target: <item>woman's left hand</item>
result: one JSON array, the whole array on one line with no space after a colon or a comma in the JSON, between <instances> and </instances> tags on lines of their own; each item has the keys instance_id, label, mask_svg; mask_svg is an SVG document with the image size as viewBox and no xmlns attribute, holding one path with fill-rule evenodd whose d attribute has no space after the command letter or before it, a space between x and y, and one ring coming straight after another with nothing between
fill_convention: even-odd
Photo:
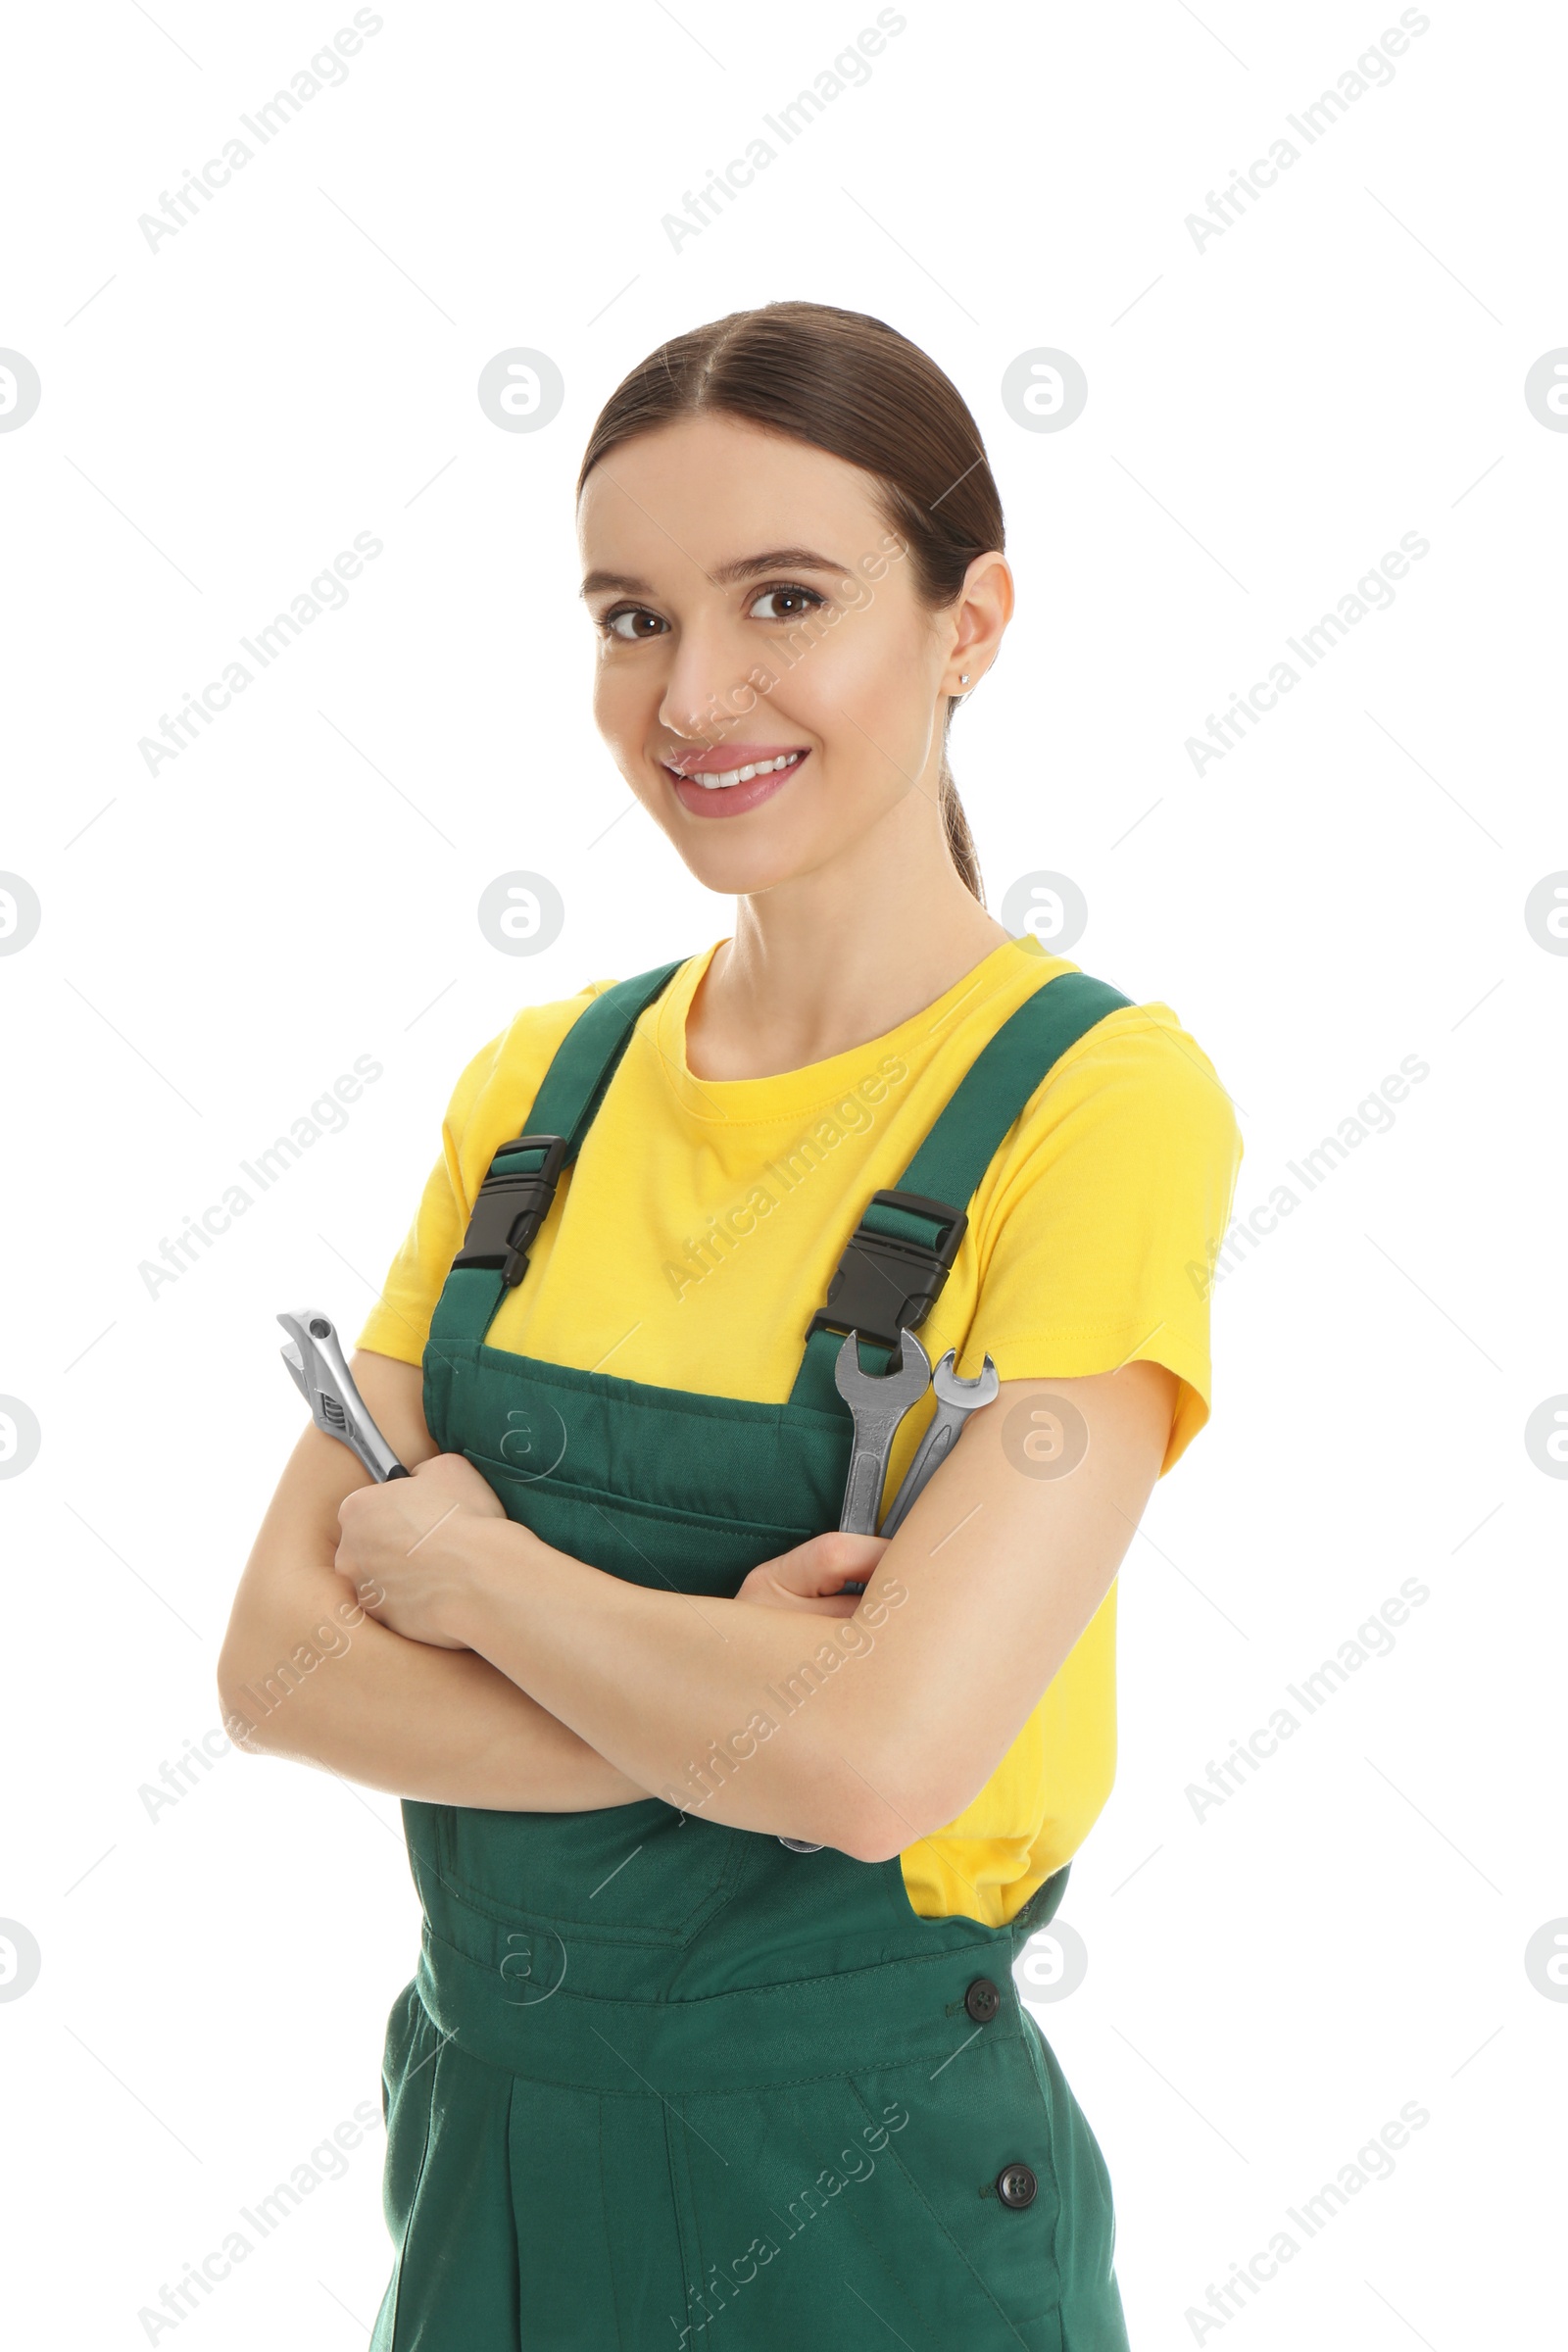
<instances>
[{"instance_id":1,"label":"woman's left hand","mask_svg":"<svg viewBox=\"0 0 1568 2352\"><path fill-rule=\"evenodd\" d=\"M344 1499L338 1512L341 1536L333 1563L370 1616L406 1638L449 1649L468 1646L450 1629L472 1566L471 1548L465 1545L466 1527L476 1517L506 1519L505 1508L491 1487L463 1455L446 1452L417 1463L409 1478L356 1488Z\"/></svg>"},{"instance_id":2,"label":"woman's left hand","mask_svg":"<svg viewBox=\"0 0 1568 2352\"><path fill-rule=\"evenodd\" d=\"M737 1600L841 1618L854 1617L859 1606L861 1591L886 1549L889 1539L831 1530L759 1565L749 1573L736 1592ZM852 1592L843 1589L852 1579L858 1587Z\"/></svg>"}]
</instances>

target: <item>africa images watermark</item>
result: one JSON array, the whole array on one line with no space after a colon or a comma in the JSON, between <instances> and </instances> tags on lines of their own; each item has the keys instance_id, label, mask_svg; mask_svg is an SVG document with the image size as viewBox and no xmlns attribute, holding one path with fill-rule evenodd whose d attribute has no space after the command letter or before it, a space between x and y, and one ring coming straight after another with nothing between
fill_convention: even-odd
<instances>
[{"instance_id":1,"label":"africa images watermark","mask_svg":"<svg viewBox=\"0 0 1568 2352\"><path fill-rule=\"evenodd\" d=\"M238 642L257 666L254 671L238 659L229 661L220 678L212 680L195 696L186 694L182 710L172 717L161 713L160 738L144 734L137 746L149 773L156 776L161 764L173 760L197 741L202 728L211 727L214 717L229 708L235 695L244 692L261 670L270 666L302 633L303 629L325 612L339 610L349 601L347 582L358 578L367 561L372 561L383 552L383 542L366 530L356 534L351 550L343 550L292 600L288 612L279 612L252 637L242 635Z\"/></svg>"},{"instance_id":2,"label":"africa images watermark","mask_svg":"<svg viewBox=\"0 0 1568 2352\"><path fill-rule=\"evenodd\" d=\"M303 1686L305 1677L325 1661L347 1654L352 1646L348 1630L357 1630L365 1621L368 1609L385 1599L384 1590L372 1579L357 1587L356 1597L342 1599L291 1649L288 1659L277 1662L270 1675L239 1686L237 1696L242 1696L253 1715L237 1704L224 1716L224 1731L234 1745L255 1752L253 1739L262 1722Z\"/></svg>"},{"instance_id":3,"label":"africa images watermark","mask_svg":"<svg viewBox=\"0 0 1568 2352\"><path fill-rule=\"evenodd\" d=\"M707 1234L683 1242L681 1263L666 1258L662 1269L678 1299L716 1269L781 1201L800 1187L848 1135L867 1132L875 1123L874 1107L908 1077L908 1065L900 1056L886 1056L842 1098L830 1103L793 1147L761 1164L761 1170L746 1196L728 1209L707 1216Z\"/></svg>"},{"instance_id":4,"label":"africa images watermark","mask_svg":"<svg viewBox=\"0 0 1568 2352\"><path fill-rule=\"evenodd\" d=\"M172 1762L162 1760L159 1783L140 1784L136 1792L150 1821L157 1827L161 1813L178 1804L214 1768L217 1761L233 1752L233 1742L220 1727L212 1726L202 1736L199 1743L187 1738L183 1743L184 1753Z\"/></svg>"},{"instance_id":5,"label":"africa images watermark","mask_svg":"<svg viewBox=\"0 0 1568 2352\"><path fill-rule=\"evenodd\" d=\"M1396 1645L1395 1631L1431 1598L1431 1587L1413 1576L1402 1579L1397 1594L1389 1596L1314 1670L1284 1688L1301 1711L1299 1715L1282 1701L1272 1709L1266 1724L1256 1727L1244 1741L1235 1740L1226 1758L1208 1761L1206 1783L1189 1783L1183 1791L1200 1828L1209 1812L1223 1806L1302 1726L1304 1720L1317 1713L1372 1657L1387 1657Z\"/></svg>"},{"instance_id":6,"label":"africa images watermark","mask_svg":"<svg viewBox=\"0 0 1568 2352\"><path fill-rule=\"evenodd\" d=\"M1206 1262L1188 1261L1186 1277L1203 1299L1301 1204L1303 1197L1318 1189L1372 1133L1386 1133L1396 1123L1394 1105L1403 1102L1412 1088L1430 1076L1430 1064L1413 1053L1402 1057L1398 1073L1390 1073L1340 1121L1334 1134L1324 1136L1317 1146L1284 1164L1303 1188L1300 1196L1287 1183L1275 1184L1266 1201L1260 1201L1249 1212L1234 1216L1223 1237L1206 1242Z\"/></svg>"},{"instance_id":7,"label":"africa images watermark","mask_svg":"<svg viewBox=\"0 0 1568 2352\"><path fill-rule=\"evenodd\" d=\"M1316 667L1371 610L1386 610L1396 600L1393 582L1402 579L1412 561L1421 561L1430 550L1430 542L1415 531L1404 532L1398 551L1389 551L1355 584L1354 590L1341 596L1334 611L1323 612L1315 623L1284 641L1307 670ZM1273 663L1266 680L1258 680L1244 696L1233 696L1230 710L1221 718L1209 713L1206 730L1209 741L1189 735L1184 747L1198 775L1243 743L1248 729L1255 727L1301 679L1303 672L1283 659Z\"/></svg>"},{"instance_id":8,"label":"africa images watermark","mask_svg":"<svg viewBox=\"0 0 1568 2352\"><path fill-rule=\"evenodd\" d=\"M898 1578L889 1578L869 1604L862 1604L854 1617L836 1622L831 1636L821 1641L810 1659L804 1659L776 1685L763 1684L763 1691L780 1709L777 1719L759 1707L743 1729L710 1741L704 1761L689 1761L685 1793L668 1783L660 1794L680 1812L696 1814L719 1792L742 1765L849 1660L868 1655L875 1645L873 1635L886 1621L888 1611L907 1598L907 1590ZM692 1788L701 1791L693 1801Z\"/></svg>"},{"instance_id":9,"label":"africa images watermark","mask_svg":"<svg viewBox=\"0 0 1568 2352\"><path fill-rule=\"evenodd\" d=\"M383 1074L383 1065L368 1054L362 1054L292 1124L288 1134L280 1134L252 1159L240 1159L239 1168L257 1189L255 1195L238 1182L230 1182L218 1201L211 1202L198 1216L189 1217L173 1239L162 1238L158 1260L142 1259L137 1270L155 1302L164 1289L187 1272L239 1216L246 1214L259 1195L270 1189L324 1134L341 1132L348 1122L348 1106Z\"/></svg>"},{"instance_id":10,"label":"africa images watermark","mask_svg":"<svg viewBox=\"0 0 1568 2352\"><path fill-rule=\"evenodd\" d=\"M230 135L220 155L209 158L195 172L187 171L183 182L173 193L162 191L160 214L142 213L137 223L150 250L157 257L165 240L177 236L232 178L298 115L304 105L326 88L338 86L349 77L346 60L359 54L365 39L380 31L385 21L370 8L357 9L352 26L343 27L293 75L288 89L278 89L270 100L238 118L241 124L256 142L254 149L241 135Z\"/></svg>"},{"instance_id":11,"label":"africa images watermark","mask_svg":"<svg viewBox=\"0 0 1568 2352\"><path fill-rule=\"evenodd\" d=\"M861 2127L859 2136L866 2147L852 2145L840 2150L836 2163L844 2169L842 2175L830 2165L819 2168L815 2180L788 2200L784 2241L787 2245L849 2185L870 2179L876 2170L872 2157L886 2150L890 2132L904 2130L911 2118L901 2100L884 2105L881 2119ZM739 2287L751 2282L782 2250L770 2235L754 2236L747 2248L724 2268L713 2262L701 2287L687 2285L685 2326L671 2313L678 2348L688 2346L694 2333L703 2331L725 2309ZM784 2218L769 2208L780 2223Z\"/></svg>"},{"instance_id":12,"label":"africa images watermark","mask_svg":"<svg viewBox=\"0 0 1568 2352\"><path fill-rule=\"evenodd\" d=\"M342 2180L349 2169L347 2159L383 2121L371 2100L363 2100L308 2155L252 2207L240 2207L239 2218L247 2227L234 2228L196 2264L189 2264L172 2286L163 2283L158 2303L140 2307L137 2316L147 2341L155 2343L198 2312L217 2287L298 2209L306 2197L326 2181Z\"/></svg>"},{"instance_id":13,"label":"africa images watermark","mask_svg":"<svg viewBox=\"0 0 1568 2352\"><path fill-rule=\"evenodd\" d=\"M1285 120L1308 148L1316 144L1354 104L1373 87L1385 87L1396 76L1393 60L1405 55L1411 40L1429 30L1431 19L1418 9L1406 7L1401 14L1398 27L1390 27L1340 75L1336 86ZM1240 221L1249 206L1277 184L1280 174L1300 160L1302 150L1283 134L1271 143L1267 157L1256 158L1245 172L1234 172L1228 187L1220 193L1208 192L1207 218L1191 212L1183 221L1200 256L1210 243Z\"/></svg>"},{"instance_id":14,"label":"africa images watermark","mask_svg":"<svg viewBox=\"0 0 1568 2352\"><path fill-rule=\"evenodd\" d=\"M1294 2229L1277 2228L1266 2246L1235 2269L1224 2285L1208 2285L1205 2308L1192 2305L1183 2313L1195 2342L1200 2344L1241 2315L1266 2284L1374 2180L1386 2180L1396 2170L1395 2152L1405 2148L1412 2133L1423 2130L1431 2120L1430 2111L1414 2099L1403 2102L1396 2118L1386 2123L1340 2167L1334 2180L1324 2181L1313 2194L1284 2210Z\"/></svg>"},{"instance_id":15,"label":"africa images watermark","mask_svg":"<svg viewBox=\"0 0 1568 2352\"><path fill-rule=\"evenodd\" d=\"M678 256L687 242L701 234L776 159L779 151L799 138L827 108L850 88L863 86L871 76L871 61L906 27L908 20L893 7L880 9L873 26L867 26L790 102L761 120L780 144L777 149L760 132L747 143L744 154L735 157L695 192L683 192L683 214L666 213L661 219L665 235Z\"/></svg>"}]
</instances>

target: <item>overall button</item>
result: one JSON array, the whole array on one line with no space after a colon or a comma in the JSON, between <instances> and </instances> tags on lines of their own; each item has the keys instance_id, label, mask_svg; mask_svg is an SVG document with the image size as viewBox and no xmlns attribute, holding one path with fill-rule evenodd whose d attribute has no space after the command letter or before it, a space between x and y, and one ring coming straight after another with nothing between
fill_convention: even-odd
<instances>
[{"instance_id":1,"label":"overall button","mask_svg":"<svg viewBox=\"0 0 1568 2352\"><path fill-rule=\"evenodd\" d=\"M1037 2180L1032 2170L1026 2164L1016 2163L1004 2167L995 2181L996 2191L1003 2204L1012 2209L1022 2209L1031 2204L1037 2193Z\"/></svg>"},{"instance_id":2,"label":"overall button","mask_svg":"<svg viewBox=\"0 0 1568 2352\"><path fill-rule=\"evenodd\" d=\"M1002 1997L996 1983L984 1977L972 1982L965 1994L963 2005L971 2019L980 2024L990 2023L999 2012Z\"/></svg>"}]
</instances>

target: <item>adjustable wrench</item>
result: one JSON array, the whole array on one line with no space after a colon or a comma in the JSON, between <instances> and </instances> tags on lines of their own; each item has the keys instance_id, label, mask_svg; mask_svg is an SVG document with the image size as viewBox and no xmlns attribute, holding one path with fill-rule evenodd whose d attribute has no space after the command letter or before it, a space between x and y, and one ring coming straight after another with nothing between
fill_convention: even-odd
<instances>
[{"instance_id":1,"label":"adjustable wrench","mask_svg":"<svg viewBox=\"0 0 1568 2352\"><path fill-rule=\"evenodd\" d=\"M350 1447L378 1484L409 1476L374 1423L358 1391L348 1367L333 1323L321 1313L309 1309L277 1314L275 1319L291 1337L280 1352L291 1376L307 1402L317 1427Z\"/></svg>"},{"instance_id":2,"label":"adjustable wrench","mask_svg":"<svg viewBox=\"0 0 1568 2352\"><path fill-rule=\"evenodd\" d=\"M858 1334L852 1330L842 1345L835 1363L835 1385L853 1414L855 1433L840 1521L842 1531L875 1535L883 1484L895 1433L906 1410L924 1395L931 1381L931 1364L913 1332L900 1327L900 1369L880 1375L866 1374L858 1362Z\"/></svg>"},{"instance_id":3,"label":"adjustable wrench","mask_svg":"<svg viewBox=\"0 0 1568 2352\"><path fill-rule=\"evenodd\" d=\"M959 1378L955 1372L956 1350L950 1348L936 1365L931 1381L937 1398L935 1412L878 1532L890 1538L904 1521L921 1490L955 1446L969 1413L995 1400L1000 1391L1000 1380L990 1355L986 1354L980 1374L972 1379Z\"/></svg>"}]
</instances>

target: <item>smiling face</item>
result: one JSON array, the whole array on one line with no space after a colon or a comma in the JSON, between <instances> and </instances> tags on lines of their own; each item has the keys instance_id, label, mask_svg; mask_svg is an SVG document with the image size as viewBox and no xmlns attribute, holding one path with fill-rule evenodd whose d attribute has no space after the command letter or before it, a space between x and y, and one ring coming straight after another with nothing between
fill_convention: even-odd
<instances>
[{"instance_id":1,"label":"smiling face","mask_svg":"<svg viewBox=\"0 0 1568 2352\"><path fill-rule=\"evenodd\" d=\"M578 509L586 602L599 635L594 716L622 775L702 883L724 894L759 891L819 868L858 845L916 793L915 821L935 823L945 695L956 691L960 665L976 676L995 648L966 600L937 614L919 601L913 564L880 506L871 477L824 452L717 413L666 423L615 447L589 474ZM979 559L970 573L1000 565L998 557Z\"/></svg>"}]
</instances>

